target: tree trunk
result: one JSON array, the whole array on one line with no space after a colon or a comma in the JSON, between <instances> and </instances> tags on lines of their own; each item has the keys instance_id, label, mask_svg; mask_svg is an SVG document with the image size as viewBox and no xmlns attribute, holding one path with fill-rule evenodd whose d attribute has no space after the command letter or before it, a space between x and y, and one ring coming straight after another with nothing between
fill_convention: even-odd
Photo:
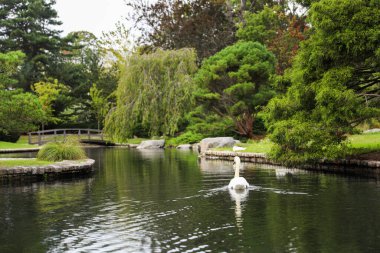
<instances>
[{"instance_id":1,"label":"tree trunk","mask_svg":"<svg viewBox=\"0 0 380 253\"><path fill-rule=\"evenodd\" d=\"M251 139L253 139L253 127L254 121L255 119L253 115L249 113L244 113L241 118L241 119L236 121L236 127L240 135L245 136Z\"/></svg>"}]
</instances>

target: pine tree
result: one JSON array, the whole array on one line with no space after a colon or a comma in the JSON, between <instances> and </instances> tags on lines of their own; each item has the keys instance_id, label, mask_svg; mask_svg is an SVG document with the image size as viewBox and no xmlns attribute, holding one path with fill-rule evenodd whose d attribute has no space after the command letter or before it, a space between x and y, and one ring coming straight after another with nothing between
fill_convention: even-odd
<instances>
[{"instance_id":1,"label":"pine tree","mask_svg":"<svg viewBox=\"0 0 380 253\"><path fill-rule=\"evenodd\" d=\"M57 12L52 8L56 0L0 0L0 52L4 52L20 50L25 53L26 57L19 79L20 85L25 89L30 89L30 85L37 81L46 74L46 67L49 63L51 55L59 53L61 45L61 40L59 36L60 32L53 27L57 26L62 24L57 18Z\"/></svg>"}]
</instances>

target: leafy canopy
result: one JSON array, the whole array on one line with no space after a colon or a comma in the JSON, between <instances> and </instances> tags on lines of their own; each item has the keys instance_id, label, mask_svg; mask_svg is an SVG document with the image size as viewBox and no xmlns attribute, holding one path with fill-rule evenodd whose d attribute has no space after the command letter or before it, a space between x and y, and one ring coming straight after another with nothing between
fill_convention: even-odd
<instances>
[{"instance_id":1,"label":"leafy canopy","mask_svg":"<svg viewBox=\"0 0 380 253\"><path fill-rule=\"evenodd\" d=\"M14 85L17 84L17 80L14 77L19 70L19 67L23 62L25 55L20 51L11 51L7 53L0 53L0 89L3 88L10 88Z\"/></svg>"},{"instance_id":2,"label":"leafy canopy","mask_svg":"<svg viewBox=\"0 0 380 253\"><path fill-rule=\"evenodd\" d=\"M56 79L52 82L48 81L41 81L32 85L32 90L37 94L39 102L42 106L44 113L43 123L54 122L60 121L54 114L54 104L58 99L63 99L69 91L69 89L65 84L59 83Z\"/></svg>"},{"instance_id":3,"label":"leafy canopy","mask_svg":"<svg viewBox=\"0 0 380 253\"><path fill-rule=\"evenodd\" d=\"M99 130L106 116L109 111L110 104L107 99L104 95L102 90L98 88L96 84L92 84L94 85L90 88L91 106L94 113L98 122L98 128Z\"/></svg>"},{"instance_id":4,"label":"leafy canopy","mask_svg":"<svg viewBox=\"0 0 380 253\"><path fill-rule=\"evenodd\" d=\"M238 28L236 35L240 40L249 41L257 41L264 45L275 55L277 60L276 65L276 70L277 74L283 74L285 70L291 66L293 59L297 52L301 41L305 39L308 28L304 17L296 14L298 13L292 13L280 6L276 5L272 7L265 6L262 11L256 13L246 12L244 16L245 21L238 24Z\"/></svg>"},{"instance_id":5,"label":"leafy canopy","mask_svg":"<svg viewBox=\"0 0 380 253\"><path fill-rule=\"evenodd\" d=\"M194 88L193 80L191 76L196 70L196 56L194 50L190 49L183 49L170 51L158 50L155 53L142 55L133 55L128 58L122 71L121 76L116 93L117 97L117 105L106 118L105 131L116 140L124 141L132 136L142 129L147 131L149 135L172 135L178 130L178 126L184 115L191 107L192 103L191 99Z\"/></svg>"},{"instance_id":6,"label":"leafy canopy","mask_svg":"<svg viewBox=\"0 0 380 253\"><path fill-rule=\"evenodd\" d=\"M44 117L44 112L40 103L37 97L30 93L25 93L20 90L8 90L0 89L0 135L20 134L37 129L39 123L41 123Z\"/></svg>"},{"instance_id":7,"label":"leafy canopy","mask_svg":"<svg viewBox=\"0 0 380 253\"><path fill-rule=\"evenodd\" d=\"M161 48L171 50L185 48L194 48L200 61L214 54L234 42L235 24L231 13L228 13L227 7L225 1L215 0L160 0L151 2L142 0L131 0L126 4L133 9L130 21L134 22L141 35L140 44L148 49Z\"/></svg>"}]
</instances>

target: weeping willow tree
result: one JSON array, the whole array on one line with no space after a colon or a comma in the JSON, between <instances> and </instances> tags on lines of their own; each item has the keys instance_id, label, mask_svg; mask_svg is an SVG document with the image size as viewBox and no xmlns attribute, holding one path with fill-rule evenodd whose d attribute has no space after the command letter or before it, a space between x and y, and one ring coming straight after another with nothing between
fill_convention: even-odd
<instances>
[{"instance_id":1,"label":"weeping willow tree","mask_svg":"<svg viewBox=\"0 0 380 253\"><path fill-rule=\"evenodd\" d=\"M145 131L151 136L164 135L173 135L178 129L179 124L183 117L183 115L191 109L192 101L192 95L194 88L192 77L196 70L196 55L194 50L190 49L172 50L173 51L158 50L154 53L141 55L136 54L129 57L126 62L125 66L122 70L121 76L116 93L117 97L117 105L111 111L107 117L105 123L105 131L114 141L124 141L132 136Z\"/></svg>"}]
</instances>

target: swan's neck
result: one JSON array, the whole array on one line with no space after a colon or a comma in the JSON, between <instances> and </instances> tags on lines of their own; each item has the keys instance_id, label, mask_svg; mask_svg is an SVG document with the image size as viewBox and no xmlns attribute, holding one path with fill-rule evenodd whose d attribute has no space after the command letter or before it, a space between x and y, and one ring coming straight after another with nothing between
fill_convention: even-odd
<instances>
[{"instance_id":1,"label":"swan's neck","mask_svg":"<svg viewBox=\"0 0 380 253\"><path fill-rule=\"evenodd\" d=\"M236 162L235 167L235 173L234 177L236 178L239 177L240 163L241 162Z\"/></svg>"}]
</instances>

